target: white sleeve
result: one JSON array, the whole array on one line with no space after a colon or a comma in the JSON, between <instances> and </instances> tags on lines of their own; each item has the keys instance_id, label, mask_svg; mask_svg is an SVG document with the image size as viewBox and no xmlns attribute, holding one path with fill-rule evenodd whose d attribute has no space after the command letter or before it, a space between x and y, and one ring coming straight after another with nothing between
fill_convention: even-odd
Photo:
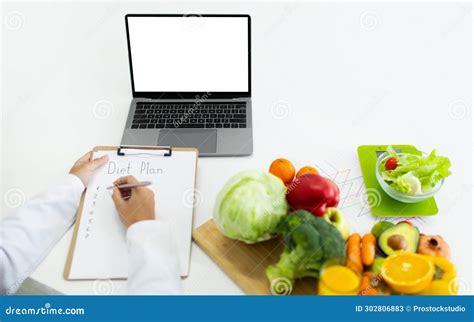
<instances>
[{"instance_id":1,"label":"white sleeve","mask_svg":"<svg viewBox=\"0 0 474 322\"><path fill-rule=\"evenodd\" d=\"M0 294L13 294L21 284L37 267L48 254L52 248L74 223L76 213L84 187L82 181L74 175L68 175L61 183L43 194L28 201L15 212L5 218L0 224Z\"/></svg>"},{"instance_id":2,"label":"white sleeve","mask_svg":"<svg viewBox=\"0 0 474 322\"><path fill-rule=\"evenodd\" d=\"M133 294L176 295L181 293L181 286L179 264L176 249L168 223L161 219L138 222L130 226L127 231L127 241L129 257L128 260L128 293Z\"/></svg>"}]
</instances>

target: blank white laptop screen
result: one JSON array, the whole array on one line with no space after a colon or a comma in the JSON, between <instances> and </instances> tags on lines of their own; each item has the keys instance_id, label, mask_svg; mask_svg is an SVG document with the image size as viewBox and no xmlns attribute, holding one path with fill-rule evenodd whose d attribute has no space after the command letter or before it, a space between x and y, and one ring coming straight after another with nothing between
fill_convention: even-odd
<instances>
[{"instance_id":1,"label":"blank white laptop screen","mask_svg":"<svg viewBox=\"0 0 474 322\"><path fill-rule=\"evenodd\" d=\"M128 23L129 40L135 92L248 92L248 58L249 54L248 41L248 17L140 17L128 16Z\"/></svg>"}]
</instances>

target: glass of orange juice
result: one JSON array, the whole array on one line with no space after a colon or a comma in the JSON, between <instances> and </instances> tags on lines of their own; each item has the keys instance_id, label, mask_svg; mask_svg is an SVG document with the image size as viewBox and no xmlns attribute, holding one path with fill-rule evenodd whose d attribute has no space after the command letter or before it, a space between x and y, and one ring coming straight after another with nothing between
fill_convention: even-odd
<instances>
[{"instance_id":1,"label":"glass of orange juice","mask_svg":"<svg viewBox=\"0 0 474 322\"><path fill-rule=\"evenodd\" d=\"M318 295L357 295L358 291L361 281L361 277L355 272L351 269L343 265L339 262L329 262L324 264L323 268L322 268L318 285Z\"/></svg>"}]
</instances>

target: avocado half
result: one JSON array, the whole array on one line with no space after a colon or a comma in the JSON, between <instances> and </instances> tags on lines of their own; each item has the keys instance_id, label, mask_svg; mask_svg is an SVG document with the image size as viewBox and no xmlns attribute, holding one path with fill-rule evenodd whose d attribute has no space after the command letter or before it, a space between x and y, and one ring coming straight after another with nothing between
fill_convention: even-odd
<instances>
[{"instance_id":1,"label":"avocado half","mask_svg":"<svg viewBox=\"0 0 474 322\"><path fill-rule=\"evenodd\" d=\"M401 222L394 226L385 230L381 234L378 239L378 244L383 253L388 256L392 254L397 251L405 251L409 252L416 253L419 241L419 232L418 228L407 223Z\"/></svg>"}]
</instances>

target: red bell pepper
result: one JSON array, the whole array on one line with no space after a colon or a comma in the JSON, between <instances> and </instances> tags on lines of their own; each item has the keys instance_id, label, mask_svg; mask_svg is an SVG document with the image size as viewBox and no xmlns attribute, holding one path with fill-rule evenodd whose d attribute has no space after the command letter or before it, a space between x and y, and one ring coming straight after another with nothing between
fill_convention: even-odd
<instances>
[{"instance_id":1,"label":"red bell pepper","mask_svg":"<svg viewBox=\"0 0 474 322\"><path fill-rule=\"evenodd\" d=\"M317 216L323 216L328 207L337 207L339 200L339 196L340 192L338 186L331 180L316 174L306 174L296 178L288 187L287 200L293 210L303 209Z\"/></svg>"}]
</instances>

